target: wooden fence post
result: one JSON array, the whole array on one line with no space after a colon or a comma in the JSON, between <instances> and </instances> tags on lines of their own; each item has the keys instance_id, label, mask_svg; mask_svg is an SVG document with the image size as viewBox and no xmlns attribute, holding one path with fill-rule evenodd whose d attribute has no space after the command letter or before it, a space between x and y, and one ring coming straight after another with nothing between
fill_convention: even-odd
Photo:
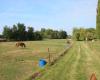
<instances>
[{"instance_id":1,"label":"wooden fence post","mask_svg":"<svg viewBox=\"0 0 100 80\"><path fill-rule=\"evenodd\" d=\"M48 48L49 60L48 59L49 63L50 65L51 63L51 58L50 49Z\"/></svg>"}]
</instances>

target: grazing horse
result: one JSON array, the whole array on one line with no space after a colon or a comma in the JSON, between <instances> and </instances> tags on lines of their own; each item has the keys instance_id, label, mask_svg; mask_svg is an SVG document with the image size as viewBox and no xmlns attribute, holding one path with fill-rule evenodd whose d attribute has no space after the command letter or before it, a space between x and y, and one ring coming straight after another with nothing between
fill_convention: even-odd
<instances>
[{"instance_id":1,"label":"grazing horse","mask_svg":"<svg viewBox=\"0 0 100 80\"><path fill-rule=\"evenodd\" d=\"M90 80L97 80L96 75L93 73L90 78Z\"/></svg>"},{"instance_id":2,"label":"grazing horse","mask_svg":"<svg viewBox=\"0 0 100 80\"><path fill-rule=\"evenodd\" d=\"M25 43L21 42L17 42L16 45L17 47L21 46L22 47L26 47Z\"/></svg>"}]
</instances>

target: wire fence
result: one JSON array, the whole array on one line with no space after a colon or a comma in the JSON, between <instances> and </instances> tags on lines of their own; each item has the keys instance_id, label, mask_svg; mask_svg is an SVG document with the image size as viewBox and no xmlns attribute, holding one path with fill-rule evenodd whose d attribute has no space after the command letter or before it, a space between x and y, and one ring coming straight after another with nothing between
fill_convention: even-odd
<instances>
[{"instance_id":1,"label":"wire fence","mask_svg":"<svg viewBox=\"0 0 100 80\"><path fill-rule=\"evenodd\" d=\"M74 44L66 44L68 45L64 47L66 48L60 52L56 55L52 57L51 64L50 62L49 66L45 67L47 68L36 72L27 79L25 80L34 80L38 77L40 77L44 74L42 74L45 70L49 70L51 67L51 66L55 64L57 60L58 61L60 58L60 57L64 56L69 50L72 46Z\"/></svg>"}]
</instances>

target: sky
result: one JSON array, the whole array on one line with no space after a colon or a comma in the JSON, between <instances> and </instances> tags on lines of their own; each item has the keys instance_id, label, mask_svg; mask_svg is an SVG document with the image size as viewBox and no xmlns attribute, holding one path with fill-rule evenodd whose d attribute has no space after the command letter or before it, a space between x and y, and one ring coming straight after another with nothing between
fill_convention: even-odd
<instances>
[{"instance_id":1,"label":"sky","mask_svg":"<svg viewBox=\"0 0 100 80\"><path fill-rule=\"evenodd\" d=\"M11 27L13 24L17 24L18 22L23 23L27 26L31 26L34 27L35 30L40 30L42 28L49 28L57 30L63 30L67 31L68 34L71 34L74 27L82 27L87 28L91 27L95 28L96 24L96 16L97 0L0 0L0 33L2 33L3 29L4 26L7 25Z\"/></svg>"}]
</instances>

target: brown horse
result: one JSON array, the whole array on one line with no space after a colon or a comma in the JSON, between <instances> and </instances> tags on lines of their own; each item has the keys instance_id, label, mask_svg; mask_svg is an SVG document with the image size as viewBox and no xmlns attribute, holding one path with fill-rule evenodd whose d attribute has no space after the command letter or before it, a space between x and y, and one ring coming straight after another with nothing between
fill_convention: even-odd
<instances>
[{"instance_id":1,"label":"brown horse","mask_svg":"<svg viewBox=\"0 0 100 80\"><path fill-rule=\"evenodd\" d=\"M19 47L26 47L25 43L21 42L17 42L16 45L17 47L21 46Z\"/></svg>"},{"instance_id":2,"label":"brown horse","mask_svg":"<svg viewBox=\"0 0 100 80\"><path fill-rule=\"evenodd\" d=\"M93 73L90 78L90 80L97 80L96 75Z\"/></svg>"}]
</instances>

